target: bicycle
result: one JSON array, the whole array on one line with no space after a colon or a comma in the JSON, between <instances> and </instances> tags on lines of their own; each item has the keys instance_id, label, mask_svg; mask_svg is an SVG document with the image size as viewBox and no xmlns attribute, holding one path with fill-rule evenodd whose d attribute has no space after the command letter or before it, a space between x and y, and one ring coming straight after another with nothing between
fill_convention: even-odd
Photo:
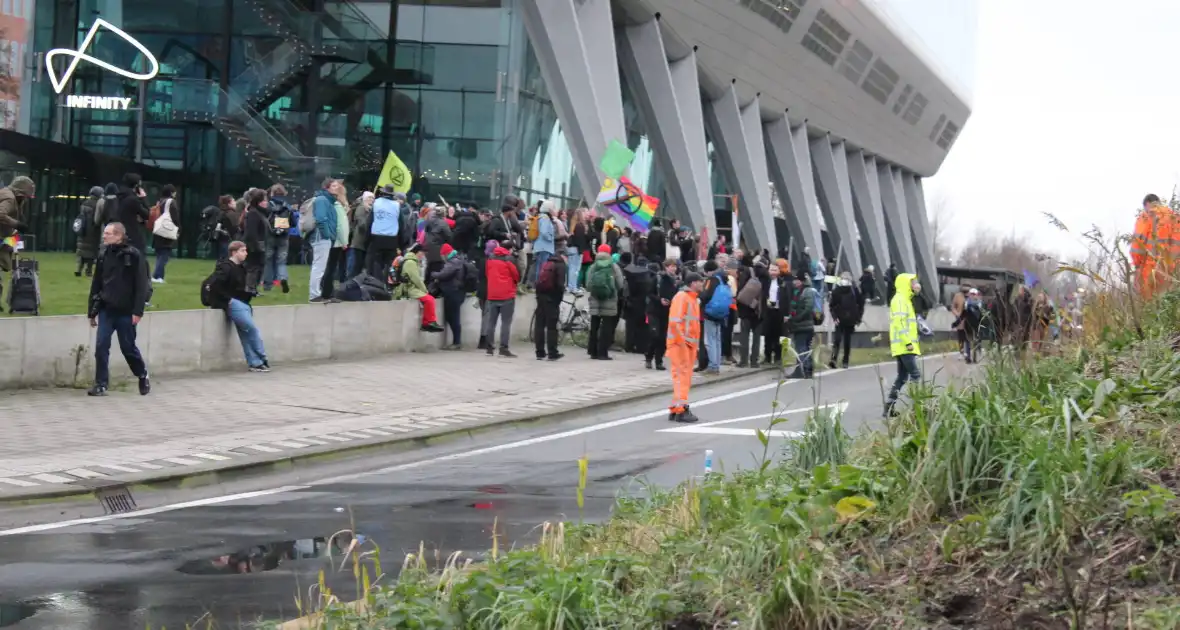
<instances>
[{"instance_id":1,"label":"bicycle","mask_svg":"<svg viewBox=\"0 0 1180 630\"><path fill-rule=\"evenodd\" d=\"M585 349L588 345L590 325L590 316L588 310L582 308L577 305L577 297L571 294L566 293L559 308L563 316L559 315L558 336L558 345L572 345L576 347ZM535 342L536 311L535 310L529 322L528 339L530 343Z\"/></svg>"}]
</instances>

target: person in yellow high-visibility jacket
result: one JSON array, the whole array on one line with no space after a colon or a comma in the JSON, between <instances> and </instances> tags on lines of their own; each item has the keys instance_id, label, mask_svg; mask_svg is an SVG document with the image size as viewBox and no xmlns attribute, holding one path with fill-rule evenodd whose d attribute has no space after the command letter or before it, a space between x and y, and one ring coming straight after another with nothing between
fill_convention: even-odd
<instances>
[{"instance_id":1,"label":"person in yellow high-visibility jacket","mask_svg":"<svg viewBox=\"0 0 1180 630\"><path fill-rule=\"evenodd\" d=\"M1134 235L1131 240L1131 259L1136 271L1136 282L1143 298L1150 298L1169 288L1177 271L1180 260L1180 218L1154 194L1148 194L1143 201L1143 210L1137 218Z\"/></svg>"},{"instance_id":2,"label":"person in yellow high-visibility jacket","mask_svg":"<svg viewBox=\"0 0 1180 630\"><path fill-rule=\"evenodd\" d=\"M671 302L668 323L666 348L673 384L673 402L669 409L669 420L690 423L698 420L689 407L689 393L701 338L701 318L700 293L703 288L704 280L699 274L689 272L684 279L684 288L677 293Z\"/></svg>"},{"instance_id":3,"label":"person in yellow high-visibility jacket","mask_svg":"<svg viewBox=\"0 0 1180 630\"><path fill-rule=\"evenodd\" d=\"M895 280L895 294L890 303L890 341L891 355L895 358L898 372L885 406L884 415L888 417L893 415L897 400L907 381L914 382L920 381L921 375L919 362L921 354L918 317L913 305L913 298L921 289L917 275L909 273L900 273Z\"/></svg>"}]
</instances>

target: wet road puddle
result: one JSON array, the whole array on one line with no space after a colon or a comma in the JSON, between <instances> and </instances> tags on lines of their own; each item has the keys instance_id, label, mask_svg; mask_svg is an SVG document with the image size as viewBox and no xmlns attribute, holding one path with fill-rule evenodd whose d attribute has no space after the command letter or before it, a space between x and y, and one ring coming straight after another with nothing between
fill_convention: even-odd
<instances>
[{"instance_id":1,"label":"wet road puddle","mask_svg":"<svg viewBox=\"0 0 1180 630\"><path fill-rule=\"evenodd\" d=\"M0 627L7 627L12 626L33 616L46 605L43 600L29 600L29 601L13 603L0 603Z\"/></svg>"}]
</instances>

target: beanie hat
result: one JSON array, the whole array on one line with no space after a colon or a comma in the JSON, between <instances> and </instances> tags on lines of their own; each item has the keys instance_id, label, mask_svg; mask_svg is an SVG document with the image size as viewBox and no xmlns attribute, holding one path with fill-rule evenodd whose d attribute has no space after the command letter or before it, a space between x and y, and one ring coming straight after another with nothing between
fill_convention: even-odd
<instances>
[{"instance_id":1,"label":"beanie hat","mask_svg":"<svg viewBox=\"0 0 1180 630\"><path fill-rule=\"evenodd\" d=\"M690 272L685 275L684 279L684 283L686 286L690 285L694 282L703 280L702 276L694 272Z\"/></svg>"},{"instance_id":2,"label":"beanie hat","mask_svg":"<svg viewBox=\"0 0 1180 630\"><path fill-rule=\"evenodd\" d=\"M447 244L443 244L440 249L440 254L444 259L448 259L456 253L451 245Z\"/></svg>"},{"instance_id":3,"label":"beanie hat","mask_svg":"<svg viewBox=\"0 0 1180 630\"><path fill-rule=\"evenodd\" d=\"M605 244L598 246L597 253L605 253L610 254L612 250L609 244Z\"/></svg>"}]
</instances>

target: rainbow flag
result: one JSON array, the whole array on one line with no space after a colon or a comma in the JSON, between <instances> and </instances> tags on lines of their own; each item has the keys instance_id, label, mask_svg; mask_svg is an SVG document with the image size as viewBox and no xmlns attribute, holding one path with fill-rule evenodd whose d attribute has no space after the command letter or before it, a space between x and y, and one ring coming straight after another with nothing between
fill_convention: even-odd
<instances>
[{"instance_id":1,"label":"rainbow flag","mask_svg":"<svg viewBox=\"0 0 1180 630\"><path fill-rule=\"evenodd\" d=\"M14 233L14 234L4 239L3 240L2 245L7 247L14 251L19 251L23 249L23 242L19 235Z\"/></svg>"},{"instance_id":2,"label":"rainbow flag","mask_svg":"<svg viewBox=\"0 0 1180 630\"><path fill-rule=\"evenodd\" d=\"M627 222L633 230L644 233L649 231L651 223L659 206L660 200L648 195L626 177L620 177L617 183L609 178L604 181L604 185L597 198L597 203L609 209L614 215Z\"/></svg>"}]
</instances>

